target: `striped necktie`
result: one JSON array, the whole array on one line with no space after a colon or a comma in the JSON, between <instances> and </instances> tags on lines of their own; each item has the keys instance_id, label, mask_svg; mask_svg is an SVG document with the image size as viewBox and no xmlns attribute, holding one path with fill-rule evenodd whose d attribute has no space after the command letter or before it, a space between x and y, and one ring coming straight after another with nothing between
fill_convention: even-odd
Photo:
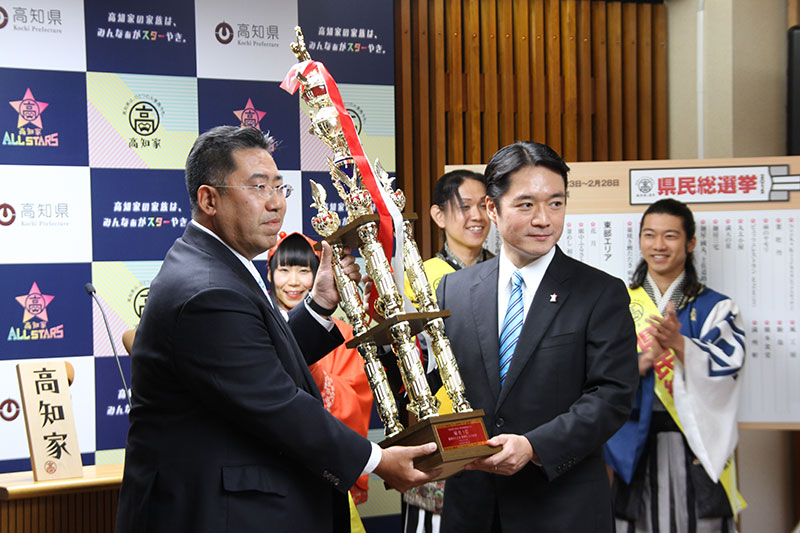
<instances>
[{"instance_id":1,"label":"striped necktie","mask_svg":"<svg viewBox=\"0 0 800 533\"><path fill-rule=\"evenodd\" d=\"M500 352L499 366L501 387L503 386L522 327L524 314L523 293L524 281L518 269L513 274L511 279L512 287L507 309L500 335Z\"/></svg>"}]
</instances>

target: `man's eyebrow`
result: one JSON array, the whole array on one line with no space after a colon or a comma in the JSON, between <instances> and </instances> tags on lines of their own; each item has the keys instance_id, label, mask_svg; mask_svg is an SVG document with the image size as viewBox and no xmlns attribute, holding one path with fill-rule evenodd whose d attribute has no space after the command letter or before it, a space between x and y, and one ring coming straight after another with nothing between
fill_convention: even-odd
<instances>
[{"instance_id":1,"label":"man's eyebrow","mask_svg":"<svg viewBox=\"0 0 800 533\"><path fill-rule=\"evenodd\" d=\"M248 181L252 181L262 179L269 181L283 181L284 177L280 174L278 174L273 177L266 174L260 173L253 173L248 179Z\"/></svg>"},{"instance_id":2,"label":"man's eyebrow","mask_svg":"<svg viewBox=\"0 0 800 533\"><path fill-rule=\"evenodd\" d=\"M527 200L536 200L536 196L529 194L522 194L513 198L514 201ZM550 195L547 199L550 200L556 198L566 198L566 194L562 192L557 192Z\"/></svg>"},{"instance_id":3,"label":"man's eyebrow","mask_svg":"<svg viewBox=\"0 0 800 533\"><path fill-rule=\"evenodd\" d=\"M667 230L662 230L662 233L673 233L680 234L681 230L675 229L665 229ZM649 231L655 232L658 231L656 228L644 227L641 230L642 232Z\"/></svg>"}]
</instances>

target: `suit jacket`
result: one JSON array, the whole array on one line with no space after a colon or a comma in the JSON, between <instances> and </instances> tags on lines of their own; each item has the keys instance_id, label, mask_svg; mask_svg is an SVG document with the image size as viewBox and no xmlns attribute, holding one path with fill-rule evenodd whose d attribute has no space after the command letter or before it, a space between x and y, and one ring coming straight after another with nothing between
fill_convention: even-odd
<instances>
[{"instance_id":1,"label":"suit jacket","mask_svg":"<svg viewBox=\"0 0 800 533\"><path fill-rule=\"evenodd\" d=\"M453 314L444 321L472 407L484 409L487 432L492 436L503 433L522 434L529 439L543 466L530 463L513 476L495 475L479 471L466 471L447 480L441 529L446 532L491 531L493 520L500 520L503 533L518 531L559 532L613 531L611 493L601 449L604 442L622 426L630 413L638 380L636 337L625 286L620 280L568 257L558 247L530 306L504 385L500 387L497 295L498 283L498 257L444 277L438 288L439 305Z\"/></svg>"},{"instance_id":2,"label":"suit jacket","mask_svg":"<svg viewBox=\"0 0 800 533\"><path fill-rule=\"evenodd\" d=\"M324 410L318 390L307 366L343 341L336 327L329 333L301 305L292 312L288 325L273 307L243 264L218 240L191 225L169 251L161 269L151 285L148 300L136 336L131 357L133 402L126 448L126 459L117 517L117 532L329 531L348 522L347 492L360 474L371 452L370 443Z\"/></svg>"}]
</instances>

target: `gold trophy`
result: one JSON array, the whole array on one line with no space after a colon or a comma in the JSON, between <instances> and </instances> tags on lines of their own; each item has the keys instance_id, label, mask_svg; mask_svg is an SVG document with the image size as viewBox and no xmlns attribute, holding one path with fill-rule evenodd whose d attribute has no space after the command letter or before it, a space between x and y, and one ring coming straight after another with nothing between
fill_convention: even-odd
<instances>
[{"instance_id":1,"label":"gold trophy","mask_svg":"<svg viewBox=\"0 0 800 533\"><path fill-rule=\"evenodd\" d=\"M442 472L436 479L444 479L462 470L465 464L497 452L501 448L488 446L482 410L472 410L465 396L465 389L449 342L444 333L443 317L449 316L449 312L439 310L432 293L412 231L413 215L406 215L402 228L404 242L402 259L410 285L420 306L420 312L405 313L401 289L396 283L385 251L378 238L380 216L374 212L377 201L372 197L382 188L382 196L401 210L405 207L405 198L401 190L391 190L392 180L377 161L374 166L376 177L362 153L360 143L335 87L335 83L321 64L312 62L305 45L302 32L296 27L297 41L290 46L299 62L283 83L300 89L300 97L307 104L312 130L333 152L333 158L328 160L333 185L344 202L348 215L340 229L338 215L328 209L325 189L311 180L312 195L317 214L311 221L315 229L332 246L332 262L343 309L354 328L355 337L346 345L359 351L365 362L365 370L387 438L379 444L383 447L437 442L437 452L415 460L416 467L427 472L441 467ZM344 247L359 250L379 296L374 305L376 312L384 319L376 326L369 329L369 316L355 282L343 273L340 263ZM385 372L377 356L379 346L391 345L409 398L408 409L419 421L404 430L398 419L398 413ZM429 338L429 350L435 358L444 387L453 404L454 414L438 415L439 402L431 392L413 336L424 330ZM373 178L371 194L365 181Z\"/></svg>"}]
</instances>

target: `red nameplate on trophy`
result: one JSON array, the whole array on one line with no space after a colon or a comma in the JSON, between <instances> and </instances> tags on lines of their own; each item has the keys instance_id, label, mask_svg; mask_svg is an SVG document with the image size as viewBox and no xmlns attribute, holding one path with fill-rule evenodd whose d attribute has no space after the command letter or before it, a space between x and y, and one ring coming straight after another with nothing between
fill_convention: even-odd
<instances>
[{"instance_id":1,"label":"red nameplate on trophy","mask_svg":"<svg viewBox=\"0 0 800 533\"><path fill-rule=\"evenodd\" d=\"M488 439L483 425L480 420L468 420L470 421L456 422L440 425L435 427L442 450L446 451L458 449L471 446L485 444Z\"/></svg>"},{"instance_id":2,"label":"red nameplate on trophy","mask_svg":"<svg viewBox=\"0 0 800 533\"><path fill-rule=\"evenodd\" d=\"M488 439L483 420L484 411L480 409L474 411L433 416L413 424L398 434L379 443L384 448L394 445L412 446L432 442L437 442L437 450L431 454L413 459L415 467L426 472L441 468L441 472L435 479L445 479L462 471L465 465L479 458L486 457L500 451L502 447L492 447L487 444Z\"/></svg>"}]
</instances>

